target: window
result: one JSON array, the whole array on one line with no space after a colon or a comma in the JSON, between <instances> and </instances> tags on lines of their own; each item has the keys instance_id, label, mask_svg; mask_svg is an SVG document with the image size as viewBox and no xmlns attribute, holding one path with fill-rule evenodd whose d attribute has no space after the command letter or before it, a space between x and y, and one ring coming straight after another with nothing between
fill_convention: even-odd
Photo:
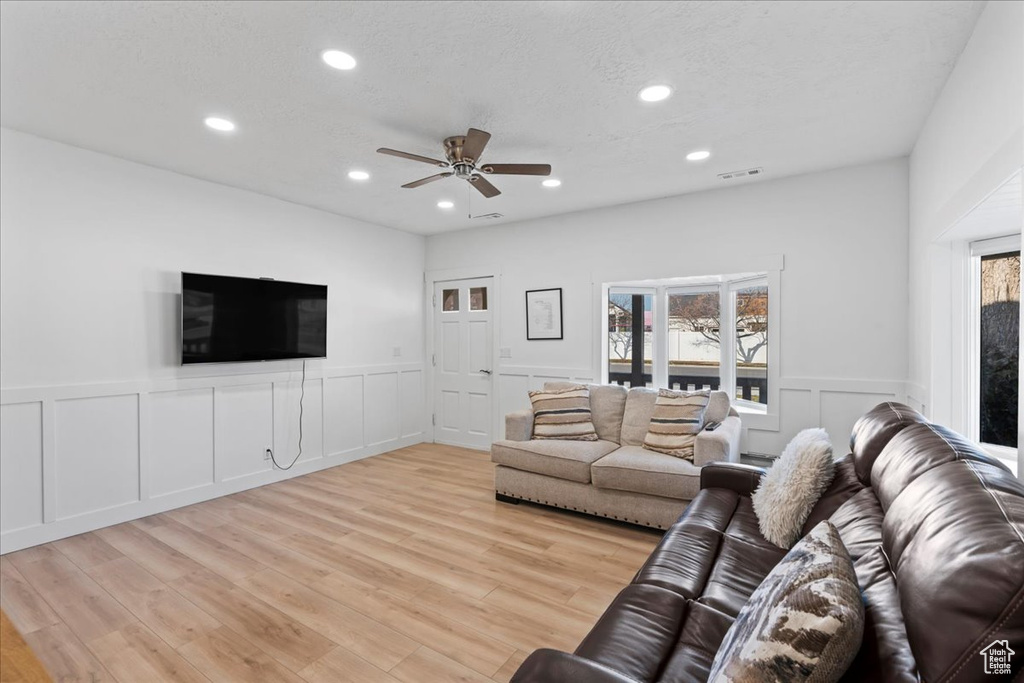
<instances>
[{"instance_id":1,"label":"window","mask_svg":"<svg viewBox=\"0 0 1024 683\"><path fill-rule=\"evenodd\" d=\"M999 456L1012 456L1017 447L1018 415L1018 387L1020 328L1020 237L1009 237L976 242L971 245L971 338L970 343L971 381L968 411L972 436Z\"/></svg>"},{"instance_id":2,"label":"window","mask_svg":"<svg viewBox=\"0 0 1024 683\"><path fill-rule=\"evenodd\" d=\"M739 404L763 413L768 406L769 310L768 276L764 274L735 275L643 282L643 286L613 285L608 288L606 323L607 335L607 381L628 386L652 386L693 391L726 388Z\"/></svg>"}]
</instances>

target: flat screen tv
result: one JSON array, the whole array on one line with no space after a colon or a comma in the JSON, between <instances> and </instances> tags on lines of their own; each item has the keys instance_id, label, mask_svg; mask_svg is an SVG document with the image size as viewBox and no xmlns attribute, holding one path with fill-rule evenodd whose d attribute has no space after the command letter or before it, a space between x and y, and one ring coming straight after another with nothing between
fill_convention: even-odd
<instances>
[{"instance_id":1,"label":"flat screen tv","mask_svg":"<svg viewBox=\"0 0 1024 683\"><path fill-rule=\"evenodd\" d=\"M326 357L327 313L327 286L270 280L189 273L182 272L181 364L262 361Z\"/></svg>"}]
</instances>

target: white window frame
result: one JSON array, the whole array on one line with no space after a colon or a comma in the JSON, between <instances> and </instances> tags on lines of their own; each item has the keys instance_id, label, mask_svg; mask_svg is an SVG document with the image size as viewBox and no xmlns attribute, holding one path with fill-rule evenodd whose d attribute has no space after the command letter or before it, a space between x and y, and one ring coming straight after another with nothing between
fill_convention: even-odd
<instances>
[{"instance_id":1,"label":"white window frame","mask_svg":"<svg viewBox=\"0 0 1024 683\"><path fill-rule=\"evenodd\" d=\"M720 322L720 389L728 392L732 406L745 415L777 415L779 402L778 381L778 298L779 280L777 271L769 271L763 274L742 277L726 275L709 276L706 282L681 285L667 284L651 286L651 281L634 286L629 283L611 283L603 286L604 298L602 304L602 360L601 375L603 383L609 382L608 319L608 297L612 294L652 295L652 384L655 388L668 386L668 296L672 294L693 294L719 290L721 311ZM770 340L768 350L768 404L735 398L737 367L735 332L736 291L753 286L763 286L768 288L768 325Z\"/></svg>"},{"instance_id":2,"label":"white window frame","mask_svg":"<svg viewBox=\"0 0 1024 683\"><path fill-rule=\"evenodd\" d=\"M968 380L965 395L967 404L964 408L967 419L967 437L980 444L982 448L995 457L1006 462L1012 470L1016 470L1018 459L1018 449L994 444L980 442L980 297L981 261L982 257L1021 250L1021 238L1019 234L970 242L968 246L969 254L968 281L966 300L967 308L966 376Z\"/></svg>"}]
</instances>

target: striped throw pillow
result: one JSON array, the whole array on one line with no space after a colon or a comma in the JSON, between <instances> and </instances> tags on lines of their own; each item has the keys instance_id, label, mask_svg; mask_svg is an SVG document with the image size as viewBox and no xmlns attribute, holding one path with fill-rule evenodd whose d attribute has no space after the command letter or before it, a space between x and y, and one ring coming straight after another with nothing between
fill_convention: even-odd
<instances>
[{"instance_id":1,"label":"striped throw pillow","mask_svg":"<svg viewBox=\"0 0 1024 683\"><path fill-rule=\"evenodd\" d=\"M591 416L589 388L584 385L573 385L566 388L555 390L533 391L529 392L534 414L534 439L557 439L587 441L594 441L598 440Z\"/></svg>"},{"instance_id":2,"label":"striped throw pillow","mask_svg":"<svg viewBox=\"0 0 1024 683\"><path fill-rule=\"evenodd\" d=\"M671 455L692 461L696 437L703 427L705 412L710 399L710 391L689 392L660 389L658 395L649 427L642 448Z\"/></svg>"}]
</instances>

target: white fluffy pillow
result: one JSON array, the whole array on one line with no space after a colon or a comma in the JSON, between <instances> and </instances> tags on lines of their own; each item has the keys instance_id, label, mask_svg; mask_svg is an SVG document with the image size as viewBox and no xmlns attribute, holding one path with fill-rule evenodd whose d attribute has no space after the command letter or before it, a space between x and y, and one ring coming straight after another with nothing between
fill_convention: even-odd
<instances>
[{"instance_id":1,"label":"white fluffy pillow","mask_svg":"<svg viewBox=\"0 0 1024 683\"><path fill-rule=\"evenodd\" d=\"M804 430L797 434L787 446L780 457L762 479L757 489L752 495L752 502L762 535L771 542L783 548L790 549L799 539L801 529L815 503L830 484L834 475L833 448L825 429L813 428Z\"/></svg>"}]
</instances>

